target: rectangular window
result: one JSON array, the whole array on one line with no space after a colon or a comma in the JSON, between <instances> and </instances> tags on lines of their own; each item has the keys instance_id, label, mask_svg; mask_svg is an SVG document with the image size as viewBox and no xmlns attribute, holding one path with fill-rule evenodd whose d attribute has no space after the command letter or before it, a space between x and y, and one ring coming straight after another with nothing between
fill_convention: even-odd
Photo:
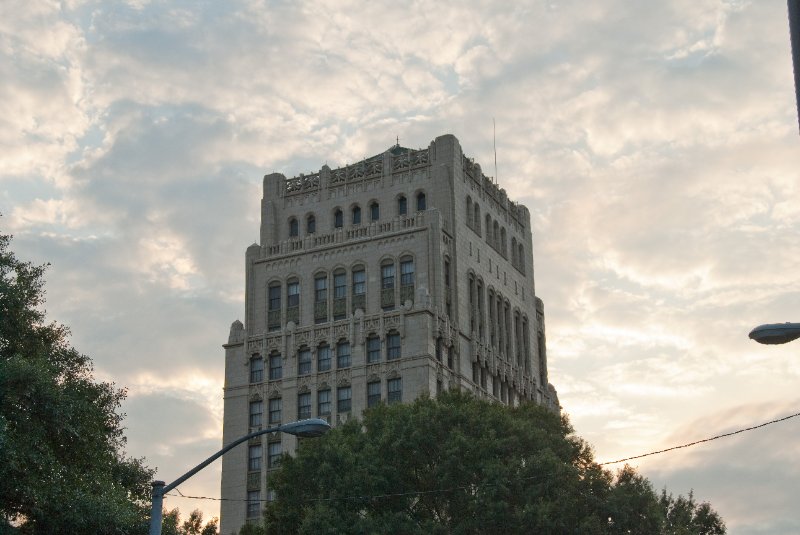
<instances>
[{"instance_id":1,"label":"rectangular window","mask_svg":"<svg viewBox=\"0 0 800 535\"><path fill-rule=\"evenodd\" d=\"M341 342L337 344L337 368L346 368L350 367L351 363L350 345L349 342Z\"/></svg>"},{"instance_id":2,"label":"rectangular window","mask_svg":"<svg viewBox=\"0 0 800 535\"><path fill-rule=\"evenodd\" d=\"M364 295L366 291L366 287L365 272L362 268L356 271L353 271L352 275L353 291L353 296Z\"/></svg>"},{"instance_id":3,"label":"rectangular window","mask_svg":"<svg viewBox=\"0 0 800 535\"><path fill-rule=\"evenodd\" d=\"M372 336L367 339L367 362L372 363L381 362L381 344L380 339L376 336Z\"/></svg>"},{"instance_id":4,"label":"rectangular window","mask_svg":"<svg viewBox=\"0 0 800 535\"><path fill-rule=\"evenodd\" d=\"M377 203L373 203L370 205L370 209L371 221L375 221L379 220L380 215L380 211L379 204Z\"/></svg>"},{"instance_id":5,"label":"rectangular window","mask_svg":"<svg viewBox=\"0 0 800 535\"><path fill-rule=\"evenodd\" d=\"M381 289L394 289L395 268L394 264L386 264L381 267Z\"/></svg>"},{"instance_id":6,"label":"rectangular window","mask_svg":"<svg viewBox=\"0 0 800 535\"><path fill-rule=\"evenodd\" d=\"M401 277L400 282L401 286L414 286L414 265L413 260L403 260L400 264Z\"/></svg>"},{"instance_id":7,"label":"rectangular window","mask_svg":"<svg viewBox=\"0 0 800 535\"><path fill-rule=\"evenodd\" d=\"M326 389L318 391L318 416L323 416L331 414L331 393L330 389Z\"/></svg>"},{"instance_id":8,"label":"rectangular window","mask_svg":"<svg viewBox=\"0 0 800 535\"><path fill-rule=\"evenodd\" d=\"M367 383L367 407L373 407L380 403L381 399L381 381L376 381Z\"/></svg>"},{"instance_id":9,"label":"rectangular window","mask_svg":"<svg viewBox=\"0 0 800 535\"><path fill-rule=\"evenodd\" d=\"M282 402L281 398L273 398L269 400L269 423L272 424L281 423L281 414Z\"/></svg>"},{"instance_id":10,"label":"rectangular window","mask_svg":"<svg viewBox=\"0 0 800 535\"><path fill-rule=\"evenodd\" d=\"M349 412L351 409L351 387L347 386L337 388L337 411L340 413L345 412Z\"/></svg>"},{"instance_id":11,"label":"rectangular window","mask_svg":"<svg viewBox=\"0 0 800 535\"><path fill-rule=\"evenodd\" d=\"M263 401L251 401L249 407L249 426L252 428L256 428L262 425Z\"/></svg>"},{"instance_id":12,"label":"rectangular window","mask_svg":"<svg viewBox=\"0 0 800 535\"><path fill-rule=\"evenodd\" d=\"M323 275L315 278L315 302L327 302L327 275Z\"/></svg>"},{"instance_id":13,"label":"rectangular window","mask_svg":"<svg viewBox=\"0 0 800 535\"><path fill-rule=\"evenodd\" d=\"M279 466L281 461L282 453L282 447L281 442L269 442L268 445L268 468L275 468Z\"/></svg>"},{"instance_id":14,"label":"rectangular window","mask_svg":"<svg viewBox=\"0 0 800 535\"><path fill-rule=\"evenodd\" d=\"M346 298L346 274L342 272L334 274L334 298L338 299L341 298Z\"/></svg>"},{"instance_id":15,"label":"rectangular window","mask_svg":"<svg viewBox=\"0 0 800 535\"><path fill-rule=\"evenodd\" d=\"M299 420L311 418L311 393L302 393L298 395L298 418Z\"/></svg>"},{"instance_id":16,"label":"rectangular window","mask_svg":"<svg viewBox=\"0 0 800 535\"><path fill-rule=\"evenodd\" d=\"M247 491L247 509L246 513L248 518L252 518L257 517L260 515L261 508L260 491Z\"/></svg>"},{"instance_id":17,"label":"rectangular window","mask_svg":"<svg viewBox=\"0 0 800 535\"><path fill-rule=\"evenodd\" d=\"M269 309L271 311L276 310L280 310L281 306L281 288L279 285L269 286L269 297L268 295Z\"/></svg>"},{"instance_id":18,"label":"rectangular window","mask_svg":"<svg viewBox=\"0 0 800 535\"><path fill-rule=\"evenodd\" d=\"M263 381L264 360L260 356L256 356L251 359L250 364L250 383L258 383Z\"/></svg>"},{"instance_id":19,"label":"rectangular window","mask_svg":"<svg viewBox=\"0 0 800 535\"><path fill-rule=\"evenodd\" d=\"M274 355L270 355L269 360L269 379L273 380L282 379L282 357L279 353Z\"/></svg>"},{"instance_id":20,"label":"rectangular window","mask_svg":"<svg viewBox=\"0 0 800 535\"><path fill-rule=\"evenodd\" d=\"M298 353L298 375L306 375L311 373L312 361L311 350L307 348L302 348Z\"/></svg>"},{"instance_id":21,"label":"rectangular window","mask_svg":"<svg viewBox=\"0 0 800 535\"><path fill-rule=\"evenodd\" d=\"M287 284L287 307L295 307L299 306L300 298L300 289L298 281L294 281Z\"/></svg>"},{"instance_id":22,"label":"rectangular window","mask_svg":"<svg viewBox=\"0 0 800 535\"><path fill-rule=\"evenodd\" d=\"M317 370L318 372L329 371L331 368L331 351L330 347L326 344L319 346L317 350L317 357L318 361Z\"/></svg>"},{"instance_id":23,"label":"rectangular window","mask_svg":"<svg viewBox=\"0 0 800 535\"><path fill-rule=\"evenodd\" d=\"M401 346L400 337L399 333L389 333L386 338L387 342L387 360L392 360L401 358Z\"/></svg>"},{"instance_id":24,"label":"rectangular window","mask_svg":"<svg viewBox=\"0 0 800 535\"><path fill-rule=\"evenodd\" d=\"M262 449L261 445L251 445L248 449L248 471L261 471Z\"/></svg>"},{"instance_id":25,"label":"rectangular window","mask_svg":"<svg viewBox=\"0 0 800 535\"><path fill-rule=\"evenodd\" d=\"M402 400L402 378L395 378L387 380L387 387L388 393L387 400L389 404L401 402Z\"/></svg>"}]
</instances>

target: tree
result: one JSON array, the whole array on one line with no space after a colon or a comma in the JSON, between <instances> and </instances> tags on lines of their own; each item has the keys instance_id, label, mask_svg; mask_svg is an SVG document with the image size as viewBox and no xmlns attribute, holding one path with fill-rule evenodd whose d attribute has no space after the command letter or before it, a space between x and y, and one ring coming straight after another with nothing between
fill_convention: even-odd
<instances>
[{"instance_id":1,"label":"tree","mask_svg":"<svg viewBox=\"0 0 800 535\"><path fill-rule=\"evenodd\" d=\"M190 514L188 519L181 524L179 508L175 508L169 511L164 510L162 516L162 535L218 535L218 519L214 517L203 526L203 513L198 509L193 510Z\"/></svg>"},{"instance_id":2,"label":"tree","mask_svg":"<svg viewBox=\"0 0 800 535\"><path fill-rule=\"evenodd\" d=\"M51 533L145 533L149 515L150 483L153 473L141 460L126 457L120 405L126 394L113 384L94 380L91 360L68 344L68 329L55 323L45 324L43 276L46 267L20 261L9 249L11 237L0 233L0 460L0 530L28 534Z\"/></svg>"},{"instance_id":3,"label":"tree","mask_svg":"<svg viewBox=\"0 0 800 535\"><path fill-rule=\"evenodd\" d=\"M726 532L725 525L721 518L711 507L707 502L697 504L694 499L693 491L690 491L688 497L679 496L675 498L663 488L659 501L665 520L663 534L668 535L721 535Z\"/></svg>"},{"instance_id":4,"label":"tree","mask_svg":"<svg viewBox=\"0 0 800 535\"><path fill-rule=\"evenodd\" d=\"M529 533L660 533L666 521L658 498L648 481L626 465L615 477L593 461L591 448L575 434L567 419L529 402L512 408L456 392L445 392L436 399L422 397L410 404L381 405L365 412L362 420L352 419L321 438L303 442L294 457L284 456L280 469L269 477L277 498L265 507L264 526L267 533L369 533L406 534L439 533L474 534L490 532Z\"/></svg>"}]
</instances>

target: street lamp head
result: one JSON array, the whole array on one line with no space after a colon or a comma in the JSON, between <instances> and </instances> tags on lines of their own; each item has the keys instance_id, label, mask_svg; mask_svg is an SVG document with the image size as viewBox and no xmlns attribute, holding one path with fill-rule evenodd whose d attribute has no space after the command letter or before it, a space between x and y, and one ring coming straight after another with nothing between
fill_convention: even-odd
<instances>
[{"instance_id":1,"label":"street lamp head","mask_svg":"<svg viewBox=\"0 0 800 535\"><path fill-rule=\"evenodd\" d=\"M794 340L800 337L800 323L788 323L768 324L761 325L755 328L749 333L749 337L759 343L764 344L783 344Z\"/></svg>"},{"instance_id":2,"label":"street lamp head","mask_svg":"<svg viewBox=\"0 0 800 535\"><path fill-rule=\"evenodd\" d=\"M318 418L313 418L311 419L306 419L285 424L280 426L279 431L305 438L312 437L318 437L328 432L331 428L330 424L325 420Z\"/></svg>"}]
</instances>

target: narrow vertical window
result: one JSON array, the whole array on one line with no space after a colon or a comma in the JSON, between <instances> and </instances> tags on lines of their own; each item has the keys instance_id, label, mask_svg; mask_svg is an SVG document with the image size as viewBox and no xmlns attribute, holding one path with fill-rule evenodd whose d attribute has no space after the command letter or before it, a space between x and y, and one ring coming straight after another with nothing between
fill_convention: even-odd
<instances>
[{"instance_id":1,"label":"narrow vertical window","mask_svg":"<svg viewBox=\"0 0 800 535\"><path fill-rule=\"evenodd\" d=\"M299 234L299 227L298 222L296 218L291 218L289 221L289 236L292 237L297 237Z\"/></svg>"},{"instance_id":2,"label":"narrow vertical window","mask_svg":"<svg viewBox=\"0 0 800 535\"><path fill-rule=\"evenodd\" d=\"M407 200L405 196L401 196L397 199L398 215L406 215L407 213Z\"/></svg>"},{"instance_id":3,"label":"narrow vertical window","mask_svg":"<svg viewBox=\"0 0 800 535\"><path fill-rule=\"evenodd\" d=\"M316 231L316 223L315 216L310 214L307 218L306 223L306 230L307 234L314 234Z\"/></svg>"},{"instance_id":4,"label":"narrow vertical window","mask_svg":"<svg viewBox=\"0 0 800 535\"><path fill-rule=\"evenodd\" d=\"M353 225L357 225L361 223L361 208L358 206L354 206L352 209L352 223Z\"/></svg>"},{"instance_id":5,"label":"narrow vertical window","mask_svg":"<svg viewBox=\"0 0 800 535\"><path fill-rule=\"evenodd\" d=\"M326 389L318 391L318 416L323 416L331 414L331 393L330 389Z\"/></svg>"},{"instance_id":6,"label":"narrow vertical window","mask_svg":"<svg viewBox=\"0 0 800 535\"><path fill-rule=\"evenodd\" d=\"M370 204L370 217L371 221L378 221L380 217L380 207L378 203L374 202Z\"/></svg>"},{"instance_id":7,"label":"narrow vertical window","mask_svg":"<svg viewBox=\"0 0 800 535\"><path fill-rule=\"evenodd\" d=\"M380 338L374 334L367 337L367 363L376 363L381 361L381 345Z\"/></svg>"},{"instance_id":8,"label":"narrow vertical window","mask_svg":"<svg viewBox=\"0 0 800 535\"><path fill-rule=\"evenodd\" d=\"M281 442L269 442L268 445L268 468L277 468L280 464L282 456L282 447Z\"/></svg>"},{"instance_id":9,"label":"narrow vertical window","mask_svg":"<svg viewBox=\"0 0 800 535\"><path fill-rule=\"evenodd\" d=\"M351 409L351 402L352 394L350 386L346 386L337 388L337 412L341 413L344 412L349 412Z\"/></svg>"},{"instance_id":10,"label":"narrow vertical window","mask_svg":"<svg viewBox=\"0 0 800 535\"><path fill-rule=\"evenodd\" d=\"M281 323L281 287L279 283L272 283L268 289L268 331L274 331L280 329Z\"/></svg>"},{"instance_id":11,"label":"narrow vertical window","mask_svg":"<svg viewBox=\"0 0 800 535\"><path fill-rule=\"evenodd\" d=\"M441 337L436 338L435 353L436 359L440 362L442 362L442 353L443 341Z\"/></svg>"},{"instance_id":12,"label":"narrow vertical window","mask_svg":"<svg viewBox=\"0 0 800 535\"><path fill-rule=\"evenodd\" d=\"M298 375L307 375L311 373L312 363L311 350L308 348L301 348L298 354Z\"/></svg>"},{"instance_id":13,"label":"narrow vertical window","mask_svg":"<svg viewBox=\"0 0 800 535\"><path fill-rule=\"evenodd\" d=\"M248 448L248 471L261 471L262 447L259 443L258 445L250 445Z\"/></svg>"},{"instance_id":14,"label":"narrow vertical window","mask_svg":"<svg viewBox=\"0 0 800 535\"><path fill-rule=\"evenodd\" d=\"M391 332L386 336L387 346L387 360L393 360L401 358L401 342L399 333L395 332Z\"/></svg>"},{"instance_id":15,"label":"narrow vertical window","mask_svg":"<svg viewBox=\"0 0 800 535\"><path fill-rule=\"evenodd\" d=\"M395 266L393 262L386 262L381 267L381 305L384 310L390 310L394 308L395 304Z\"/></svg>"},{"instance_id":16,"label":"narrow vertical window","mask_svg":"<svg viewBox=\"0 0 800 535\"><path fill-rule=\"evenodd\" d=\"M247 491L247 507L246 514L248 518L254 518L260 515L261 508L260 491Z\"/></svg>"},{"instance_id":17,"label":"narrow vertical window","mask_svg":"<svg viewBox=\"0 0 800 535\"><path fill-rule=\"evenodd\" d=\"M387 401L389 404L398 403L402 401L402 378L395 378L387 380Z\"/></svg>"},{"instance_id":18,"label":"narrow vertical window","mask_svg":"<svg viewBox=\"0 0 800 535\"><path fill-rule=\"evenodd\" d=\"M250 378L249 376L250 383L258 383L263 381L264 362L260 355L256 355L251 358L250 363Z\"/></svg>"},{"instance_id":19,"label":"narrow vertical window","mask_svg":"<svg viewBox=\"0 0 800 535\"><path fill-rule=\"evenodd\" d=\"M402 259L400 263L400 302L404 303L408 300L414 301L414 293L415 271L413 259Z\"/></svg>"},{"instance_id":20,"label":"narrow vertical window","mask_svg":"<svg viewBox=\"0 0 800 535\"><path fill-rule=\"evenodd\" d=\"M381 381L375 381L367 383L367 407L373 407L379 404L381 400Z\"/></svg>"},{"instance_id":21,"label":"narrow vertical window","mask_svg":"<svg viewBox=\"0 0 800 535\"><path fill-rule=\"evenodd\" d=\"M281 423L282 402L281 398L273 398L269 400L269 423L272 424Z\"/></svg>"},{"instance_id":22,"label":"narrow vertical window","mask_svg":"<svg viewBox=\"0 0 800 535\"><path fill-rule=\"evenodd\" d=\"M307 419L311 418L311 393L300 393L298 396L298 411L297 416L298 420Z\"/></svg>"},{"instance_id":23,"label":"narrow vertical window","mask_svg":"<svg viewBox=\"0 0 800 535\"><path fill-rule=\"evenodd\" d=\"M328 313L327 290L327 274L316 275L314 283L315 293L314 318L315 316L315 323L323 323L327 321Z\"/></svg>"},{"instance_id":24,"label":"narrow vertical window","mask_svg":"<svg viewBox=\"0 0 800 535\"><path fill-rule=\"evenodd\" d=\"M337 228L342 228L343 226L343 212L339 209L337 209L334 213L334 227Z\"/></svg>"},{"instance_id":25,"label":"narrow vertical window","mask_svg":"<svg viewBox=\"0 0 800 535\"><path fill-rule=\"evenodd\" d=\"M273 380L282 379L282 358L280 354L272 354L269 358L269 379Z\"/></svg>"},{"instance_id":26,"label":"narrow vertical window","mask_svg":"<svg viewBox=\"0 0 800 535\"><path fill-rule=\"evenodd\" d=\"M262 424L263 402L260 400L250 402L249 407L249 428L259 428Z\"/></svg>"},{"instance_id":27,"label":"narrow vertical window","mask_svg":"<svg viewBox=\"0 0 800 535\"><path fill-rule=\"evenodd\" d=\"M418 211L422 211L426 210L426 197L425 193L421 192L417 194L416 199L416 210Z\"/></svg>"},{"instance_id":28,"label":"narrow vertical window","mask_svg":"<svg viewBox=\"0 0 800 535\"><path fill-rule=\"evenodd\" d=\"M349 342L345 341L340 341L337 345L336 349L337 357L337 368L346 368L350 367L351 363L351 359L350 346Z\"/></svg>"},{"instance_id":29,"label":"narrow vertical window","mask_svg":"<svg viewBox=\"0 0 800 535\"><path fill-rule=\"evenodd\" d=\"M295 279L296 280L290 280L287 285L287 304L286 319L287 323L291 321L298 325L299 321L300 288L299 281Z\"/></svg>"},{"instance_id":30,"label":"narrow vertical window","mask_svg":"<svg viewBox=\"0 0 800 535\"><path fill-rule=\"evenodd\" d=\"M346 316L346 298L347 294L346 285L346 274L342 269L334 273L334 293L333 312L334 320L344 319Z\"/></svg>"},{"instance_id":31,"label":"narrow vertical window","mask_svg":"<svg viewBox=\"0 0 800 535\"><path fill-rule=\"evenodd\" d=\"M353 269L352 276L352 301L351 305L353 314L357 308L364 310L366 309L365 295L366 291L366 280L365 271L363 266L360 266Z\"/></svg>"},{"instance_id":32,"label":"narrow vertical window","mask_svg":"<svg viewBox=\"0 0 800 535\"><path fill-rule=\"evenodd\" d=\"M317 372L329 371L331 368L331 350L329 345L324 343L319 345L317 349Z\"/></svg>"}]
</instances>

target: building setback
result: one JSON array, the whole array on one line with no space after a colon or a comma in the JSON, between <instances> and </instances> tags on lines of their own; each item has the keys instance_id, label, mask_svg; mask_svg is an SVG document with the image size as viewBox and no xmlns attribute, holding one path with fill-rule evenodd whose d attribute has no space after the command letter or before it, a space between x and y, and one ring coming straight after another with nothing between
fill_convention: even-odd
<instances>
[{"instance_id":1,"label":"building setback","mask_svg":"<svg viewBox=\"0 0 800 535\"><path fill-rule=\"evenodd\" d=\"M461 388L482 397L513 405L529 399L559 411L556 390L548 383L543 303L535 294L530 216L526 207L515 203L464 154L454 135L439 136L425 149L413 150L396 145L383 153L348 166L290 178L275 173L264 177L259 241L246 249L245 323L234 321L225 350L224 422L224 444L259 428L311 417L325 418L334 425L356 416L373 404L411 401L421 395L435 396L444 389ZM221 534L236 533L246 521L257 521L268 493L267 475L285 453L295 451L297 438L274 433L228 452L223 458L221 492Z\"/></svg>"}]
</instances>

